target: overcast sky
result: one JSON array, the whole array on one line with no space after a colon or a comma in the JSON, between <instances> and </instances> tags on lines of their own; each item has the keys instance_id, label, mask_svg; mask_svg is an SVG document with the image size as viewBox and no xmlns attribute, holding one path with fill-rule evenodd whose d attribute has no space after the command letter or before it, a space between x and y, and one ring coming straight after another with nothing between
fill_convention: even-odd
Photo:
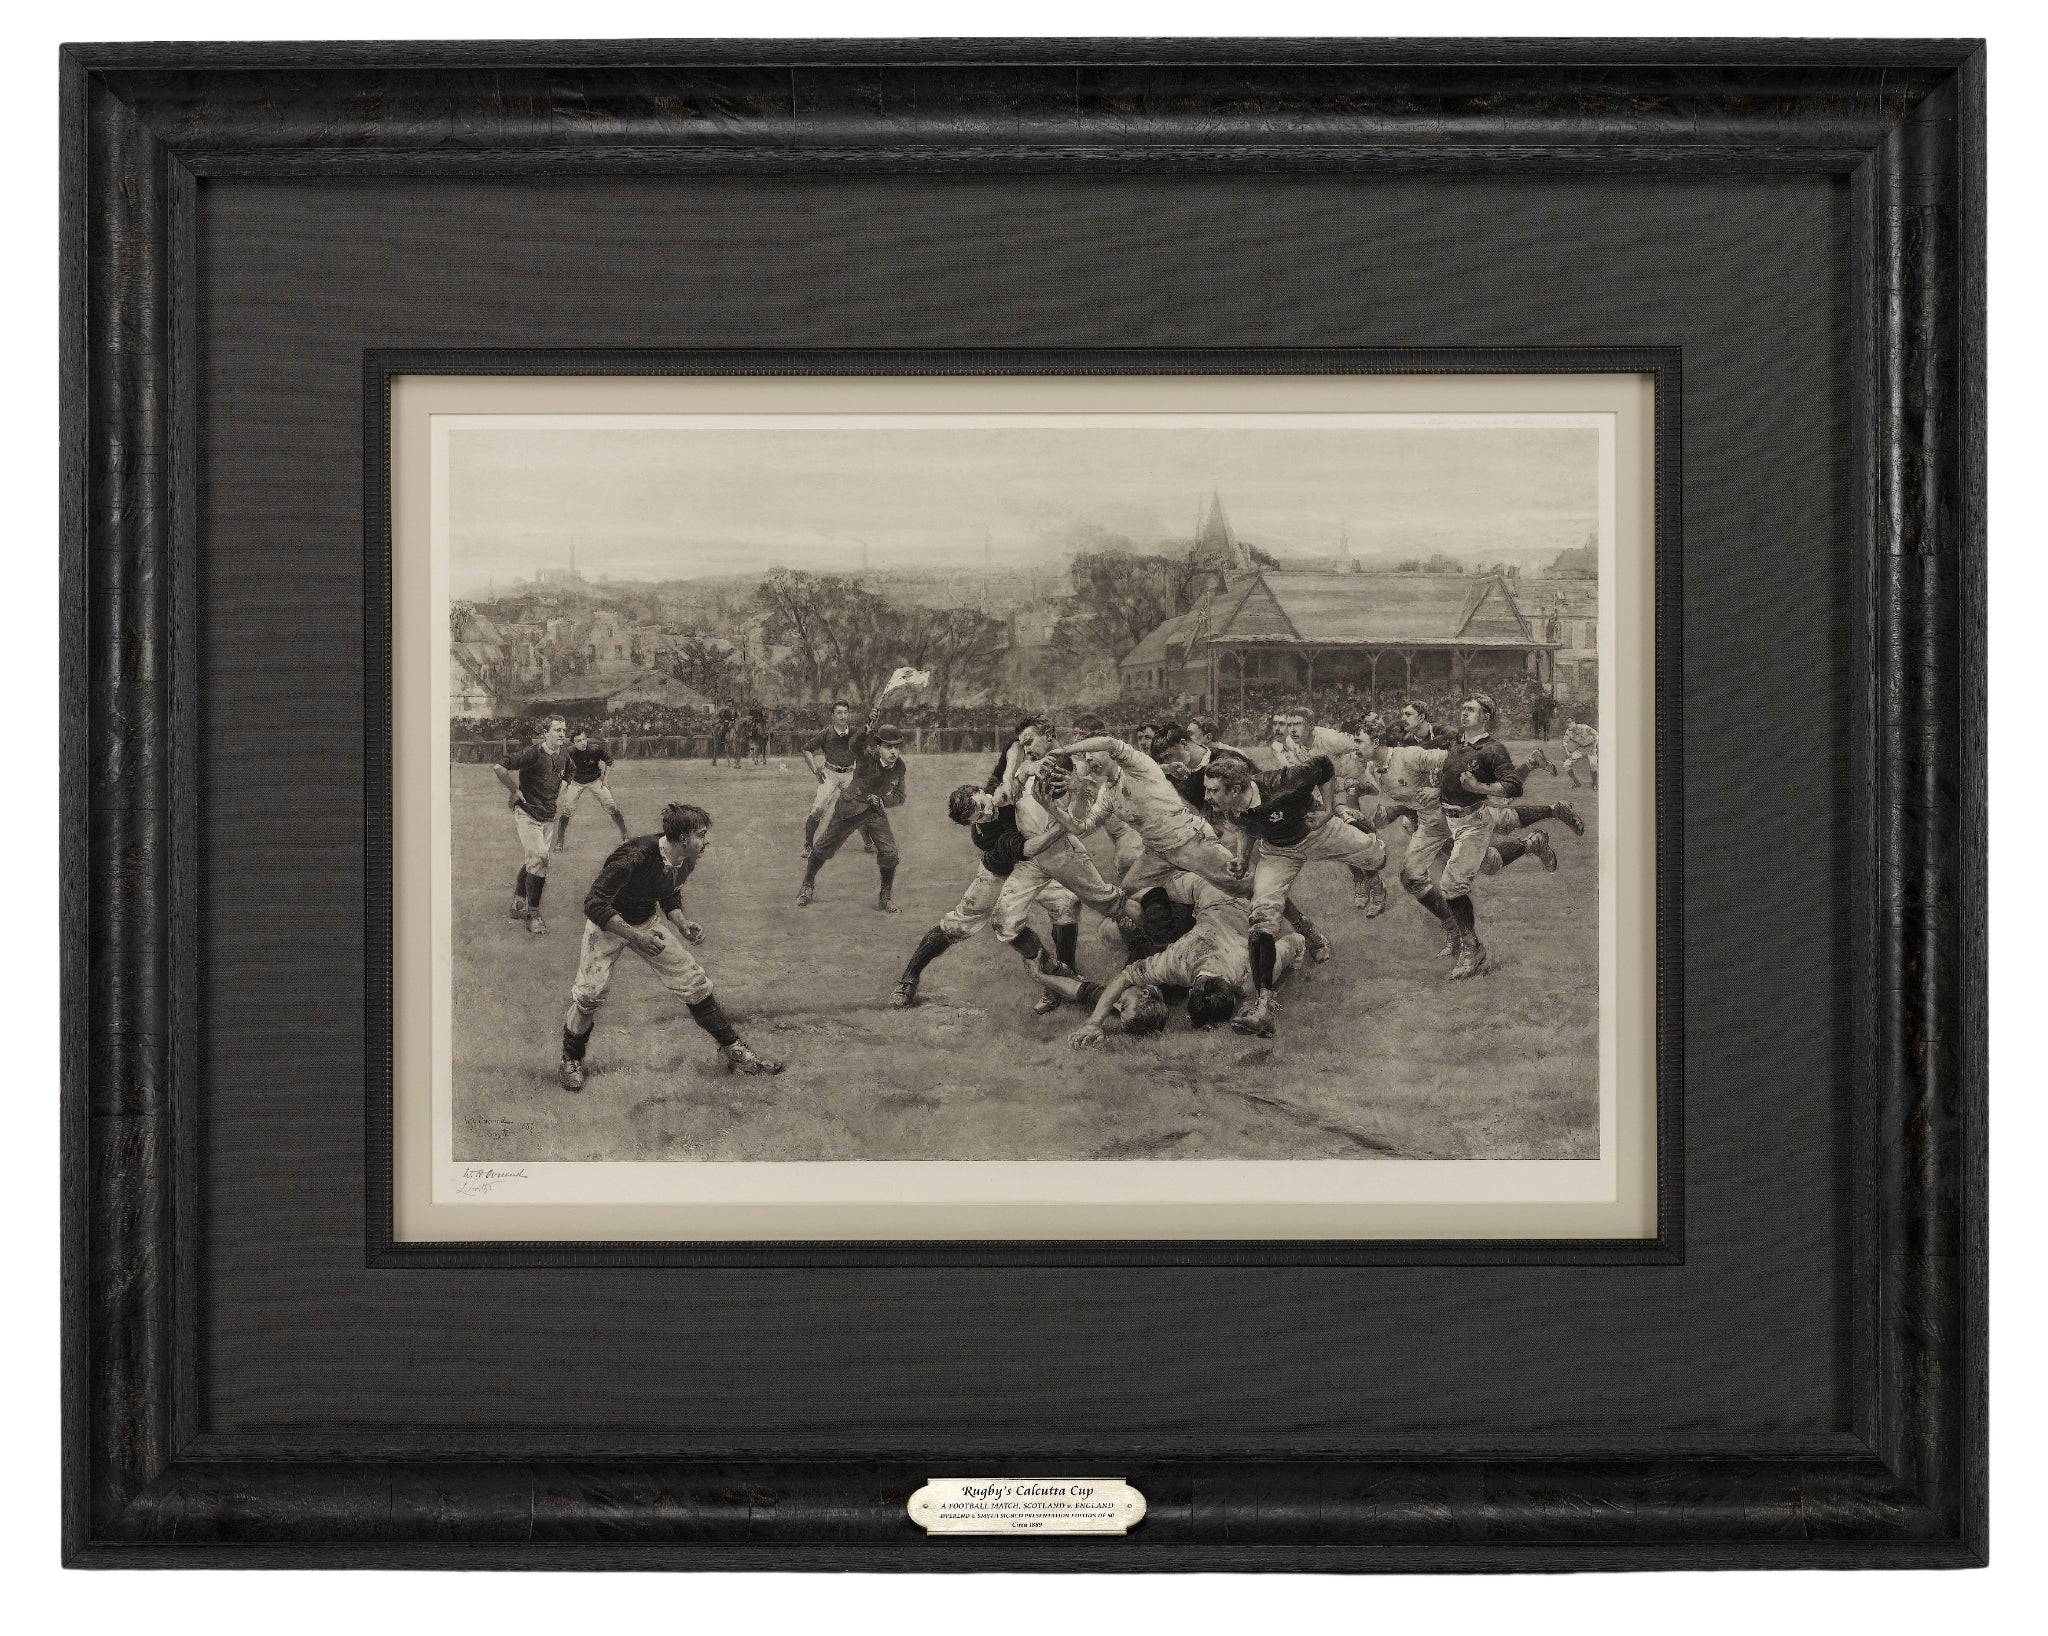
<instances>
[{"instance_id":1,"label":"overcast sky","mask_svg":"<svg viewBox=\"0 0 2048 1636\"><path fill-rule=\"evenodd\" d=\"M1596 434L1589 429L1471 428L1214 429L1062 426L1022 428L703 429L699 428L453 430L449 436L451 589L460 596L568 563L571 543L586 577L649 579L728 575L780 565L816 571L858 571L864 541L874 568L976 567L987 530L998 567L1059 566L1081 527L1090 523L1130 537L1142 548L1192 532L1198 504L1215 489L1240 537L1280 554L1332 552L1341 526L1357 552L1558 550L1581 544L1596 526Z\"/></svg>"}]
</instances>

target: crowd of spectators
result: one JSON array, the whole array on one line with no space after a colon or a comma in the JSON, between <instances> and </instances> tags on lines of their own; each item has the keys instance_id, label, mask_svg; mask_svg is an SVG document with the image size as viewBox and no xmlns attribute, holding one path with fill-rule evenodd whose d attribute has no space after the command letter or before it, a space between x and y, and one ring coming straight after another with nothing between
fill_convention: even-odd
<instances>
[{"instance_id":1,"label":"crowd of spectators","mask_svg":"<svg viewBox=\"0 0 2048 1636\"><path fill-rule=\"evenodd\" d=\"M619 706L601 720L570 719L570 730L588 729L621 756L708 756L719 741L729 753L748 743L751 729L765 726L770 754L793 754L804 738L830 724L829 702L780 706L678 707L647 703ZM922 702L888 712L889 719L902 728L936 734L930 742L948 749L981 749L1033 710L1017 703L995 701L944 709ZM1486 686L1502 710L1495 730L1504 738L1555 737L1571 718L1593 720L1596 702L1589 694L1552 708L1548 724L1542 723L1536 683L1518 674ZM1263 735L1272 709L1304 700L1300 690L1255 682L1246 689L1241 706L1236 688L1226 688L1216 713L1224 742L1254 741ZM505 718L463 718L451 723L451 736L459 759L490 759L526 743L539 732L544 717L529 715ZM1314 691L1306 699L1325 725L1344 727L1374 712L1391 721L1412 696L1404 690L1339 687ZM1200 698L1131 692L1099 709L1119 731L1131 731L1141 724L1211 715ZM1436 720L1448 724L1456 721L1458 698L1448 692L1417 692Z\"/></svg>"}]
</instances>

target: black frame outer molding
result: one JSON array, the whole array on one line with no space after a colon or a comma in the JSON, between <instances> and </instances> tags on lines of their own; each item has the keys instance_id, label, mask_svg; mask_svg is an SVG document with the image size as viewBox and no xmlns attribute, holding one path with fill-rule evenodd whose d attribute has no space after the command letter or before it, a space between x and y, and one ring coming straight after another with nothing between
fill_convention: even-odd
<instances>
[{"instance_id":1,"label":"black frame outer molding","mask_svg":"<svg viewBox=\"0 0 2048 1636\"><path fill-rule=\"evenodd\" d=\"M64 1556L75 1565L1317 1571L1979 1565L1987 1559L1984 476L1984 55L1980 41L1066 41L87 45L62 51L62 891L87 911L63 925ZM925 1540L902 1513L911 1490L959 1461L887 1451L712 1457L617 1444L226 1444L199 1424L196 1049L195 202L201 177L1047 171L1833 173L1852 189L1858 597L1852 663L1854 826L1851 1431L1786 1447L1604 1450L1600 1459L1457 1445L1370 1458L1088 1457L1146 1492L1149 1519L1129 1540ZM1073 1474L1076 1459L1035 1451L1005 1469Z\"/></svg>"}]
</instances>

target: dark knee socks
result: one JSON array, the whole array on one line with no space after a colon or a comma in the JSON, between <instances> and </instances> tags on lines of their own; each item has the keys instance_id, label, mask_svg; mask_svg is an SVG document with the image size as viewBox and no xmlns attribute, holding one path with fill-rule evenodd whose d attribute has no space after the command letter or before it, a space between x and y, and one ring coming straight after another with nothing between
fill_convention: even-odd
<instances>
[{"instance_id":1,"label":"dark knee socks","mask_svg":"<svg viewBox=\"0 0 2048 1636\"><path fill-rule=\"evenodd\" d=\"M1274 986L1276 961L1276 941L1270 932L1255 930L1249 934L1248 947L1249 961L1255 984L1260 991L1271 990Z\"/></svg>"},{"instance_id":2,"label":"dark knee socks","mask_svg":"<svg viewBox=\"0 0 2048 1636\"><path fill-rule=\"evenodd\" d=\"M1020 930L1010 942L1010 946L1026 961L1035 961L1043 955L1045 950L1031 927L1027 926Z\"/></svg>"},{"instance_id":3,"label":"dark knee socks","mask_svg":"<svg viewBox=\"0 0 2048 1636\"><path fill-rule=\"evenodd\" d=\"M565 1059L582 1062L591 1034L594 1030L594 1017L590 1019L592 1027L579 1035L565 1023L562 1035L562 1052Z\"/></svg>"},{"instance_id":4,"label":"dark knee socks","mask_svg":"<svg viewBox=\"0 0 2048 1636\"><path fill-rule=\"evenodd\" d=\"M694 1020L722 1047L734 1043L739 1037L725 1016L715 995L707 995L703 1000L691 1003L688 1008Z\"/></svg>"},{"instance_id":5,"label":"dark knee socks","mask_svg":"<svg viewBox=\"0 0 2048 1636\"><path fill-rule=\"evenodd\" d=\"M1506 838L1496 842L1494 849L1503 868L1524 856L1527 851L1527 842L1517 838Z\"/></svg>"},{"instance_id":6,"label":"dark knee socks","mask_svg":"<svg viewBox=\"0 0 2048 1636\"><path fill-rule=\"evenodd\" d=\"M1425 883L1418 887L1404 882L1418 903L1440 921L1449 926L1455 923L1447 901L1433 883Z\"/></svg>"},{"instance_id":7,"label":"dark knee socks","mask_svg":"<svg viewBox=\"0 0 2048 1636\"><path fill-rule=\"evenodd\" d=\"M1474 936L1476 931L1475 915L1469 895L1461 894L1444 899L1449 917L1463 935L1469 937Z\"/></svg>"},{"instance_id":8,"label":"dark knee socks","mask_svg":"<svg viewBox=\"0 0 2048 1636\"><path fill-rule=\"evenodd\" d=\"M939 927L935 926L926 931L912 953L902 975L902 981L915 982L927 966L951 947L954 940Z\"/></svg>"},{"instance_id":9,"label":"dark knee socks","mask_svg":"<svg viewBox=\"0 0 2048 1636\"><path fill-rule=\"evenodd\" d=\"M1071 969L1077 965L1079 923L1055 924L1052 928L1053 947L1055 958Z\"/></svg>"},{"instance_id":10,"label":"dark knee socks","mask_svg":"<svg viewBox=\"0 0 2048 1636\"><path fill-rule=\"evenodd\" d=\"M545 876L527 872L525 878L525 895L528 906L536 911L540 907L546 880Z\"/></svg>"}]
</instances>

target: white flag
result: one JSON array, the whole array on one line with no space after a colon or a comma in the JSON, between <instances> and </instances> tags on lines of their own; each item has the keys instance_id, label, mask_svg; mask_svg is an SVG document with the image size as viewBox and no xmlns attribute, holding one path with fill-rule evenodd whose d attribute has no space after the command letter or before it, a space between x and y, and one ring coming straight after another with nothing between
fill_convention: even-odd
<instances>
[{"instance_id":1,"label":"white flag","mask_svg":"<svg viewBox=\"0 0 2048 1636\"><path fill-rule=\"evenodd\" d=\"M889 679L883 690L885 696L909 688L922 688L928 686L931 679L929 671L921 671L909 666L898 667Z\"/></svg>"}]
</instances>

